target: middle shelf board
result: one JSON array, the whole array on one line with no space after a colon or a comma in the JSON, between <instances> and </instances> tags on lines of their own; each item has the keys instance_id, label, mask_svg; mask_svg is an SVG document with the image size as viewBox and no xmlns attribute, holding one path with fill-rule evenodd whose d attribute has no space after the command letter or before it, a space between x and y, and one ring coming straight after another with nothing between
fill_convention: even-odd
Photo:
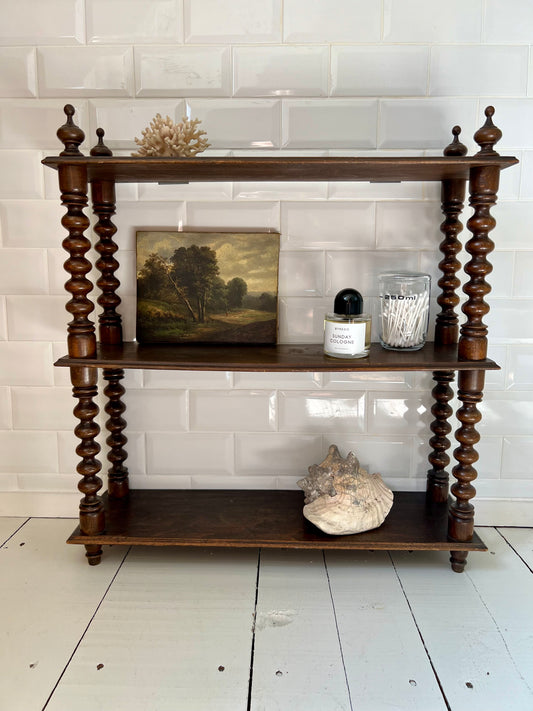
<instances>
[{"instance_id":1,"label":"middle shelf board","mask_svg":"<svg viewBox=\"0 0 533 711\"><path fill-rule=\"evenodd\" d=\"M81 366L114 369L139 369L262 372L294 372L379 371L499 370L499 366L492 360L486 359L478 361L460 360L457 354L457 345L439 345L429 342L419 351L388 351L378 343L372 343L368 357L356 359L332 358L324 355L322 344L239 345L187 344L140 344L136 342L125 342L120 345L97 344L96 355L79 359L65 355L54 364L62 367Z\"/></svg>"}]
</instances>

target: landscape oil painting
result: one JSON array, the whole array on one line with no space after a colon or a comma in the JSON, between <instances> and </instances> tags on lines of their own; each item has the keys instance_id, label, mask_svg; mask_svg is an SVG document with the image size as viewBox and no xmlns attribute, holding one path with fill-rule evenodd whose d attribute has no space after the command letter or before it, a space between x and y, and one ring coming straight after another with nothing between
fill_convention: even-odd
<instances>
[{"instance_id":1,"label":"landscape oil painting","mask_svg":"<svg viewBox=\"0 0 533 711\"><path fill-rule=\"evenodd\" d=\"M142 343L193 343L276 344L278 329L278 272L280 237L278 233L264 232L260 233L198 232L145 230L137 232L136 250L137 254L137 342Z\"/></svg>"}]
</instances>

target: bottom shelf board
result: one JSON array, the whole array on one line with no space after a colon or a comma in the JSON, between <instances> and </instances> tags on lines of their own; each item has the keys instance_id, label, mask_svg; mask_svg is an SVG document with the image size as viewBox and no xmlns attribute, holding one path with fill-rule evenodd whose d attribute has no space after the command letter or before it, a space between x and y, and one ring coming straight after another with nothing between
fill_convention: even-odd
<instances>
[{"instance_id":1,"label":"bottom shelf board","mask_svg":"<svg viewBox=\"0 0 533 711\"><path fill-rule=\"evenodd\" d=\"M106 531L102 534L88 536L81 534L79 526L68 539L69 543L84 544L237 547L260 547L314 549L450 550L487 550L477 533L469 543L455 543L447 538L448 504L427 504L425 493L395 492L393 506L384 523L377 529L349 536L331 536L322 532L302 516L303 493L299 491L263 490L134 490L124 499L113 499L106 494L102 497L106 512Z\"/></svg>"}]
</instances>

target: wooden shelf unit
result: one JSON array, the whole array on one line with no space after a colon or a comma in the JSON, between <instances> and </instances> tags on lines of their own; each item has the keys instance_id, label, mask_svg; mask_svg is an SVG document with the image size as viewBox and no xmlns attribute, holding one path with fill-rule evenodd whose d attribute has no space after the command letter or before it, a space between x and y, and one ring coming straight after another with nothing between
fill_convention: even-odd
<instances>
[{"instance_id":1,"label":"wooden shelf unit","mask_svg":"<svg viewBox=\"0 0 533 711\"><path fill-rule=\"evenodd\" d=\"M42 163L58 171L62 202L67 211L61 222L69 233L62 243L69 255L64 267L70 276L65 286L71 298L66 307L72 318L68 326L68 354L55 364L69 368L75 397L79 456L80 524L68 542L84 544L89 564L100 563L103 544L148 545L264 546L306 548L450 550L452 569L463 571L468 550L486 550L474 531L473 480L476 476L478 405L482 398L485 371L499 368L487 356L487 329L482 319L489 309L483 297L491 290L484 278L492 269L486 257L494 247L489 235L495 224L489 210L495 204L500 171L518 162L514 157L501 157L493 150L502 133L492 124L493 107L487 107L485 124L474 136L481 150L470 158L458 138L460 129L453 128L454 140L439 158L295 158L291 157L239 158L115 158L103 142L103 131L98 128L98 142L87 157L78 150L85 133L73 122L74 108L66 105L67 121L57 132L65 148L59 156L45 158ZM219 180L230 181L369 181L373 182L434 181L441 182L443 219L438 303L441 308L435 323L435 340L416 352L390 352L373 343L368 357L351 361L325 357L321 344L262 346L141 345L123 341L119 305L114 215L116 182L180 183ZM128 480L122 379L126 368L256 371L432 371L434 382L427 493L396 492L392 510L381 528L352 536L326 536L302 517L303 493L296 491L250 491L130 490ZM465 323L458 329L458 263L460 219L468 183L473 214L467 225L472 234L465 248L472 258L465 266ZM104 372L109 456L107 493L100 497L101 488L96 398L99 368ZM92 267L86 255L92 245L84 233L90 225L85 213L90 185L95 224L100 314L98 332L89 316L95 306L87 296L93 287L87 276ZM458 372L459 423L453 473L456 480L450 491L448 483L451 383Z\"/></svg>"}]
</instances>

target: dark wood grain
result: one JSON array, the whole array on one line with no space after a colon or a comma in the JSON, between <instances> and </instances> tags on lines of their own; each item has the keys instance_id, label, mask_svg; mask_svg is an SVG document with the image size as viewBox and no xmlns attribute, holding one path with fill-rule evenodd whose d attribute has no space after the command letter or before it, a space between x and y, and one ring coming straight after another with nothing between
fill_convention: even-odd
<instances>
[{"instance_id":1,"label":"dark wood grain","mask_svg":"<svg viewBox=\"0 0 533 711\"><path fill-rule=\"evenodd\" d=\"M499 181L499 171L488 167L473 170L470 180L470 204L475 210L466 223L472 235L464 247L471 257L464 267L468 280L462 288L468 298L461 308L467 319L460 327L459 352L461 356L473 360L481 360L486 356L488 344L488 329L483 320L491 308L484 299L492 290L485 278L492 272L492 266L487 258L495 246L489 235L497 223L491 212L491 208L496 204Z\"/></svg>"},{"instance_id":2,"label":"dark wood grain","mask_svg":"<svg viewBox=\"0 0 533 711\"><path fill-rule=\"evenodd\" d=\"M456 292L460 285L460 280L457 275L462 263L456 258L462 247L458 237L463 228L460 218L464 205L466 186L466 180L448 179L442 181L441 190L441 204L445 219L440 228L445 237L439 246L444 257L438 265L442 275L438 281L438 285L441 290L437 297L437 302L442 309L436 316L435 341L443 344L457 342L459 332L458 327L459 319L455 310L460 300ZM461 156L466 154L467 149L458 139L461 128L457 126L453 128L454 140L444 151L445 156Z\"/></svg>"},{"instance_id":3,"label":"dark wood grain","mask_svg":"<svg viewBox=\"0 0 533 711\"><path fill-rule=\"evenodd\" d=\"M371 531L349 536L330 536L322 532L302 516L303 493L298 491L213 490L132 490L127 500L103 496L106 512L106 534L92 535L89 542L104 544L172 546L178 545L240 547L274 547L319 549L450 550L456 545L447 538L447 503L427 507L424 493L396 492L392 509L382 526ZM467 550L487 550L476 534L466 546ZM76 530L69 539L70 543L87 544L87 537Z\"/></svg>"},{"instance_id":4,"label":"dark wood grain","mask_svg":"<svg viewBox=\"0 0 533 711\"><path fill-rule=\"evenodd\" d=\"M372 343L368 357L356 359L341 359L324 356L322 344L303 344L267 346L205 345L142 345L135 342L126 342L122 345L112 345L98 344L96 355L82 360L66 356L59 359L54 365L61 366L74 366L82 364L89 367L166 369L183 370L211 370L256 372L277 371L281 372L300 371L316 372L355 371L460 370L477 369L498 370L499 366L490 359L475 362L457 359L457 344L441 346L428 342L420 351L390 351L383 348L377 343Z\"/></svg>"},{"instance_id":5,"label":"dark wood grain","mask_svg":"<svg viewBox=\"0 0 533 711\"><path fill-rule=\"evenodd\" d=\"M477 471L473 465L480 459L475 447L481 438L476 426L482 418L478 406L482 400L485 375L484 371L471 371L467 373L459 373L457 396L461 403L461 407L457 410L456 415L461 427L454 433L459 445L454 451L454 456L457 462L451 473L458 480L450 487L455 499L449 506L449 536L461 544L452 552L451 561L453 570L461 573L466 562L466 556L462 541L469 540L474 529L474 507L471 502L477 492L471 482L477 478Z\"/></svg>"},{"instance_id":6,"label":"dark wood grain","mask_svg":"<svg viewBox=\"0 0 533 711\"><path fill-rule=\"evenodd\" d=\"M98 415L99 409L95 401L98 394L97 385L97 374L94 370L82 367L71 368L71 379L73 386L73 395L78 401L72 412L80 421L74 430L75 435L81 440L76 449L76 453L81 459L76 468L78 473L82 477L78 483L78 489L83 495L79 505L80 528L85 536L98 535L105 531L104 511L101 498L97 495L102 486L102 481L99 475L101 468L101 464L97 457L101 448L97 441L100 428L95 419ZM100 546L91 542L86 542L86 554L89 564L96 565L100 563L102 550Z\"/></svg>"},{"instance_id":7,"label":"dark wood grain","mask_svg":"<svg viewBox=\"0 0 533 711\"><path fill-rule=\"evenodd\" d=\"M489 165L504 169L518 162L514 157L485 156L406 157L393 158L383 157L221 157L161 158L59 156L45 158L42 164L56 169L64 165L86 165L89 180L110 180L118 182L137 182L240 181L359 181L382 182L420 181L440 181L446 179L468 179L472 168Z\"/></svg>"},{"instance_id":8,"label":"dark wood grain","mask_svg":"<svg viewBox=\"0 0 533 711\"><path fill-rule=\"evenodd\" d=\"M69 278L64 287L71 297L64 308L73 316L68 325L68 335L67 340L69 355L76 357L84 357L94 354L96 345L95 326L89 315L94 309L94 304L88 297L94 286L87 276L91 270L92 266L86 255L92 245L84 233L90 227L90 222L84 211L88 204L87 193L87 174L83 165L67 166L61 168L59 174L59 183L62 205L68 209L61 222L68 233L61 244L70 256L64 263L64 269L69 273Z\"/></svg>"},{"instance_id":9,"label":"dark wood grain","mask_svg":"<svg viewBox=\"0 0 533 711\"><path fill-rule=\"evenodd\" d=\"M94 181L91 185L93 211L98 219L93 229L98 238L94 249L101 255L94 264L101 274L95 283L100 291L97 301L101 309L98 319L100 340L106 343L122 343L122 327L121 316L117 309L122 301L117 292L120 284L116 274L120 264L115 256L118 246L114 240L114 235L118 231L111 218L115 212L115 184L110 181Z\"/></svg>"},{"instance_id":10,"label":"dark wood grain","mask_svg":"<svg viewBox=\"0 0 533 711\"><path fill-rule=\"evenodd\" d=\"M442 502L447 501L449 492L449 476L446 469L451 461L447 453L451 443L447 437L452 428L449 419L453 415L453 410L449 403L453 396L453 391L450 386L456 374L452 371L434 371L433 378L436 383L432 391L434 402L431 408L431 412L435 419L429 426L433 434L428 443L432 449L428 457L431 467L428 472L427 483L427 492L430 499L435 502Z\"/></svg>"},{"instance_id":11,"label":"dark wood grain","mask_svg":"<svg viewBox=\"0 0 533 711\"><path fill-rule=\"evenodd\" d=\"M108 416L105 426L109 434L106 440L108 447L107 458L111 465L108 471L108 492L115 497L122 497L127 495L129 489L128 470L124 463L128 456L125 447L128 441L124 432L127 424L123 416L126 406L123 400L125 389L121 383L125 372L121 369L110 369L104 368L102 372L103 379L108 382L103 392L107 399L104 409Z\"/></svg>"}]
</instances>

